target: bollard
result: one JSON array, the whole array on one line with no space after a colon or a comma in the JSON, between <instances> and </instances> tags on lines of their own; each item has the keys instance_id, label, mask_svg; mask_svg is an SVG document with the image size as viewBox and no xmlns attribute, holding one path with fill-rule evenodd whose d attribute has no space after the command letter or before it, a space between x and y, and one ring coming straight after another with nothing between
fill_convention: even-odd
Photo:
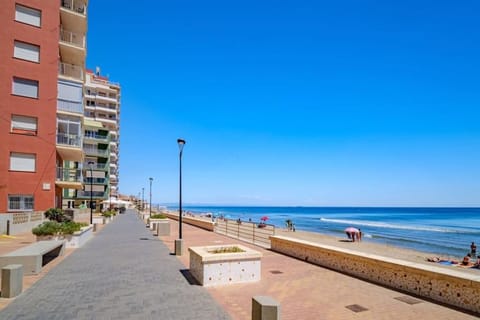
<instances>
[{"instance_id":1,"label":"bollard","mask_svg":"<svg viewBox=\"0 0 480 320\"><path fill-rule=\"evenodd\" d=\"M18 295L22 292L23 288L23 265L19 264L13 264L5 266L1 270L1 298L12 298Z\"/></svg>"},{"instance_id":2,"label":"bollard","mask_svg":"<svg viewBox=\"0 0 480 320\"><path fill-rule=\"evenodd\" d=\"M10 235L10 220L7 220L7 227L6 234L9 235Z\"/></svg>"},{"instance_id":3,"label":"bollard","mask_svg":"<svg viewBox=\"0 0 480 320\"><path fill-rule=\"evenodd\" d=\"M252 320L280 320L280 304L272 298L268 296L254 296L252 299Z\"/></svg>"},{"instance_id":4,"label":"bollard","mask_svg":"<svg viewBox=\"0 0 480 320\"><path fill-rule=\"evenodd\" d=\"M175 242L175 255L180 256L184 255L183 254L183 239L176 239Z\"/></svg>"}]
</instances>

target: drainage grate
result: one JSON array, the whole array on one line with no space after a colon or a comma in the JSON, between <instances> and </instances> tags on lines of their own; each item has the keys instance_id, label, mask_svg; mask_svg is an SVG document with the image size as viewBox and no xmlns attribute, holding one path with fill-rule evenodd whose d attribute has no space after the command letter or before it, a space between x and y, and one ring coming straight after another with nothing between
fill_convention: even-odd
<instances>
[{"instance_id":1,"label":"drainage grate","mask_svg":"<svg viewBox=\"0 0 480 320\"><path fill-rule=\"evenodd\" d=\"M411 305L422 303L423 301L420 300L409 296L401 296L399 297L395 297L394 299L404 302Z\"/></svg>"},{"instance_id":2,"label":"drainage grate","mask_svg":"<svg viewBox=\"0 0 480 320\"><path fill-rule=\"evenodd\" d=\"M271 270L270 273L275 274L283 274L283 272L278 270Z\"/></svg>"},{"instance_id":3,"label":"drainage grate","mask_svg":"<svg viewBox=\"0 0 480 320\"><path fill-rule=\"evenodd\" d=\"M364 307L357 304L352 304L354 305L350 305L346 306L346 308L356 313L361 312L369 310L368 309Z\"/></svg>"},{"instance_id":4,"label":"drainage grate","mask_svg":"<svg viewBox=\"0 0 480 320\"><path fill-rule=\"evenodd\" d=\"M148 238L141 238L138 240L151 240Z\"/></svg>"}]
</instances>

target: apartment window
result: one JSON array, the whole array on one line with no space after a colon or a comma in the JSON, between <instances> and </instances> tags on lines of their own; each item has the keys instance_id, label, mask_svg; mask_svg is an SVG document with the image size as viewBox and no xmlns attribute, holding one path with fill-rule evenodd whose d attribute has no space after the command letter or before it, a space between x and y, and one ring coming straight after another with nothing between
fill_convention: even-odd
<instances>
[{"instance_id":1,"label":"apartment window","mask_svg":"<svg viewBox=\"0 0 480 320\"><path fill-rule=\"evenodd\" d=\"M34 80L25 79L14 77L13 79L12 92L15 96L16 95L33 98L38 98L38 96L39 82Z\"/></svg>"},{"instance_id":2,"label":"apartment window","mask_svg":"<svg viewBox=\"0 0 480 320\"><path fill-rule=\"evenodd\" d=\"M37 118L18 115L12 115L11 120L11 132L14 133L20 134L35 135L37 134Z\"/></svg>"},{"instance_id":3,"label":"apartment window","mask_svg":"<svg viewBox=\"0 0 480 320\"><path fill-rule=\"evenodd\" d=\"M39 62L40 54L40 47L37 45L30 44L23 42L18 41L14 41L14 57L17 58L34 62Z\"/></svg>"},{"instance_id":4,"label":"apartment window","mask_svg":"<svg viewBox=\"0 0 480 320\"><path fill-rule=\"evenodd\" d=\"M8 210L11 211L32 211L34 208L34 199L33 195L8 195Z\"/></svg>"},{"instance_id":5,"label":"apartment window","mask_svg":"<svg viewBox=\"0 0 480 320\"><path fill-rule=\"evenodd\" d=\"M36 155L34 154L16 153L11 153L10 156L10 170L13 171L31 172L35 172Z\"/></svg>"},{"instance_id":6,"label":"apartment window","mask_svg":"<svg viewBox=\"0 0 480 320\"><path fill-rule=\"evenodd\" d=\"M19 22L20 22L39 27L41 26L41 11L36 9L30 8L17 4L16 5L15 20Z\"/></svg>"}]
</instances>

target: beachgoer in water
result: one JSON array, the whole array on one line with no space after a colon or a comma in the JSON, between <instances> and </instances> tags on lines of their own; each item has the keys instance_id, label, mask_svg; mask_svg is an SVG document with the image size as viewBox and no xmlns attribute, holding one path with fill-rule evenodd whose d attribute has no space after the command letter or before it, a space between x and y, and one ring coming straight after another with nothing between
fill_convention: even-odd
<instances>
[{"instance_id":1,"label":"beachgoer in water","mask_svg":"<svg viewBox=\"0 0 480 320\"><path fill-rule=\"evenodd\" d=\"M471 249L471 254L474 258L476 255L476 246L474 242L472 242L470 247Z\"/></svg>"},{"instance_id":2,"label":"beachgoer in water","mask_svg":"<svg viewBox=\"0 0 480 320\"><path fill-rule=\"evenodd\" d=\"M469 252L463 259L462 261L462 265L468 266L470 263L471 254Z\"/></svg>"},{"instance_id":3,"label":"beachgoer in water","mask_svg":"<svg viewBox=\"0 0 480 320\"><path fill-rule=\"evenodd\" d=\"M351 232L351 236L352 242L355 242L356 234L356 232Z\"/></svg>"},{"instance_id":4,"label":"beachgoer in water","mask_svg":"<svg viewBox=\"0 0 480 320\"><path fill-rule=\"evenodd\" d=\"M362 233L361 229L357 229L359 230L358 235L358 241L361 241L362 239Z\"/></svg>"},{"instance_id":5,"label":"beachgoer in water","mask_svg":"<svg viewBox=\"0 0 480 320\"><path fill-rule=\"evenodd\" d=\"M350 232L346 232L346 234L349 240L351 240L351 236Z\"/></svg>"}]
</instances>

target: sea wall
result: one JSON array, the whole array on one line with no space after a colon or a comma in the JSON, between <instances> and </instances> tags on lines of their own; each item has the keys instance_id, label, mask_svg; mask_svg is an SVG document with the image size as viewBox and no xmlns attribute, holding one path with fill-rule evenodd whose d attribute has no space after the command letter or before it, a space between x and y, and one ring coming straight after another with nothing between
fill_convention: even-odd
<instances>
[{"instance_id":1,"label":"sea wall","mask_svg":"<svg viewBox=\"0 0 480 320\"><path fill-rule=\"evenodd\" d=\"M214 231L214 223L210 221L203 219L201 219L185 216L182 217L182 222L185 223L204 229L208 231ZM177 220L178 222L179 218L178 213L176 214L169 212L163 212L167 217L173 220Z\"/></svg>"},{"instance_id":2,"label":"sea wall","mask_svg":"<svg viewBox=\"0 0 480 320\"><path fill-rule=\"evenodd\" d=\"M284 254L318 265L389 287L410 293L436 301L480 314L480 270L477 274L471 274L443 268L433 265L432 266L350 250L282 236L271 236L271 250Z\"/></svg>"}]
</instances>

